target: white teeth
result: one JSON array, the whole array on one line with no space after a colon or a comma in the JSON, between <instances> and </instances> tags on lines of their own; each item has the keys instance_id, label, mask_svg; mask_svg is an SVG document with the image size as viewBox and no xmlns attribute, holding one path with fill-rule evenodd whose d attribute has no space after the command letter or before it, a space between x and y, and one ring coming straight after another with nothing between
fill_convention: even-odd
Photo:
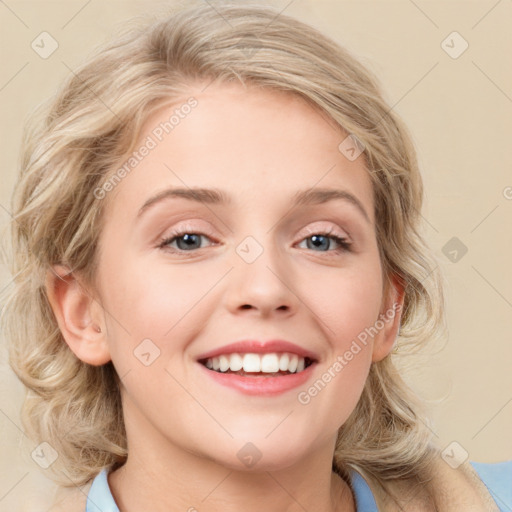
<instances>
[{"instance_id":1,"label":"white teeth","mask_svg":"<svg viewBox=\"0 0 512 512\"><path fill-rule=\"evenodd\" d=\"M224 355L220 355L222 356L219 356L219 367L220 371L224 372L228 370L230 366L230 363L228 357Z\"/></svg>"},{"instance_id":2,"label":"white teeth","mask_svg":"<svg viewBox=\"0 0 512 512\"><path fill-rule=\"evenodd\" d=\"M243 370L246 372L261 372L261 358L256 354L248 353L243 356Z\"/></svg>"},{"instance_id":3,"label":"white teeth","mask_svg":"<svg viewBox=\"0 0 512 512\"><path fill-rule=\"evenodd\" d=\"M305 358L300 357L296 354L286 353L270 353L262 354L248 353L244 354L234 353L232 354L226 354L207 359L205 363L207 368L222 372L226 372L229 370L236 372L240 370L253 373L257 372L270 373L276 373L280 371L287 371L291 373L297 373L305 370Z\"/></svg>"},{"instance_id":4,"label":"white teeth","mask_svg":"<svg viewBox=\"0 0 512 512\"><path fill-rule=\"evenodd\" d=\"M290 358L288 354L286 353L285 353L281 355L279 362L279 368L281 371L285 371L288 370L288 366Z\"/></svg>"},{"instance_id":5,"label":"white teeth","mask_svg":"<svg viewBox=\"0 0 512 512\"><path fill-rule=\"evenodd\" d=\"M273 373L279 371L279 360L277 354L264 354L261 358L261 371L267 373Z\"/></svg>"},{"instance_id":6,"label":"white teeth","mask_svg":"<svg viewBox=\"0 0 512 512\"><path fill-rule=\"evenodd\" d=\"M232 371L238 371L242 369L243 365L243 360L240 354L231 354L230 358L229 369Z\"/></svg>"},{"instance_id":7,"label":"white teeth","mask_svg":"<svg viewBox=\"0 0 512 512\"><path fill-rule=\"evenodd\" d=\"M290 372L294 372L297 370L298 362L298 357L296 354L292 354L288 365L288 369Z\"/></svg>"}]
</instances>

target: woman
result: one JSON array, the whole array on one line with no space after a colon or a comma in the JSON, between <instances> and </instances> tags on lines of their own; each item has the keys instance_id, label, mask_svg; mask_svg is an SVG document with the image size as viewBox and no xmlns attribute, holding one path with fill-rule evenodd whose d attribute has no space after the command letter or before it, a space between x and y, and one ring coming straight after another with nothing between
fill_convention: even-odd
<instances>
[{"instance_id":1,"label":"woman","mask_svg":"<svg viewBox=\"0 0 512 512\"><path fill-rule=\"evenodd\" d=\"M55 506L57 510L128 512L139 510L270 510L365 511L500 510L485 483L504 493L512 471L512 460L487 477L489 468L464 462L449 465L432 439L421 401L407 386L395 368L394 353L417 348L438 336L444 323L441 277L420 233L422 182L407 129L383 100L376 79L344 49L308 25L265 8L224 4L186 9L123 34L77 70L26 136L21 176L15 192L13 234L15 287L4 311L13 369L29 390L23 418L60 484L83 486Z\"/></svg>"}]
</instances>

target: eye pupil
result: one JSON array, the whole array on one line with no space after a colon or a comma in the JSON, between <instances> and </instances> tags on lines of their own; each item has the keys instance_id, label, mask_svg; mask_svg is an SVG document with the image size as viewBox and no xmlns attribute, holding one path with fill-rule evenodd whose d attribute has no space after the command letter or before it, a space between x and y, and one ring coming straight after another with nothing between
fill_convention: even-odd
<instances>
[{"instance_id":1,"label":"eye pupil","mask_svg":"<svg viewBox=\"0 0 512 512\"><path fill-rule=\"evenodd\" d=\"M185 242L184 248L187 249L193 248L194 244L200 243L200 239L199 235L193 234L185 234L177 238L177 244L179 248L183 250L183 247L179 247L181 245L180 242L181 241Z\"/></svg>"},{"instance_id":2,"label":"eye pupil","mask_svg":"<svg viewBox=\"0 0 512 512\"><path fill-rule=\"evenodd\" d=\"M319 247L328 248L329 244L329 242L328 238L322 235L314 235L310 237L314 245L314 247ZM315 242L320 242L319 246ZM322 240L319 239L324 239Z\"/></svg>"}]
</instances>

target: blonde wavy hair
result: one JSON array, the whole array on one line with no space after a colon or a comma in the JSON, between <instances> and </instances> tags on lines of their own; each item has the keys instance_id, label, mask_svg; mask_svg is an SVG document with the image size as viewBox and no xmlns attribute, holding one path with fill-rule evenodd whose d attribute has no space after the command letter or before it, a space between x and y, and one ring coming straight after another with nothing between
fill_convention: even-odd
<instances>
[{"instance_id":1,"label":"blonde wavy hair","mask_svg":"<svg viewBox=\"0 0 512 512\"><path fill-rule=\"evenodd\" d=\"M10 365L27 389L21 420L33 440L49 442L59 454L52 477L63 486L87 484L103 467L119 467L127 458L127 446L117 374L111 362L101 366L88 365L77 358L65 343L48 300L45 287L46 272L55 264L67 265L87 283L94 284L99 234L102 228L104 202L96 199L93 191L107 182L119 164L133 150L143 122L156 110L182 96L190 85L204 80L233 81L297 94L365 144L364 159L373 184L377 238L385 277L398 276L405 285L405 298L396 351L372 365L361 398L339 433L332 468L347 479L353 469L384 490L392 480L427 481L431 476L433 459L437 454L424 404L400 376L395 360L402 353L410 354L441 336L445 329L442 276L421 232L423 188L413 144L406 128L384 99L378 79L339 44L303 22L261 5L220 3L215 8L202 4L145 18L123 28L115 40L102 45L64 83L54 97L37 109L24 130L19 177L13 194L11 236L13 286L8 289L2 314L5 334L10 343Z\"/></svg>"}]
</instances>

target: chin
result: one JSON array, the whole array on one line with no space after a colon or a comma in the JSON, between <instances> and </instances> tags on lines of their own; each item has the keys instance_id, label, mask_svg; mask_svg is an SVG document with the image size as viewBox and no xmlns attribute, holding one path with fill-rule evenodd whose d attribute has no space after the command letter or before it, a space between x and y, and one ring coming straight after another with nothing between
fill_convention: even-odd
<instances>
[{"instance_id":1,"label":"chin","mask_svg":"<svg viewBox=\"0 0 512 512\"><path fill-rule=\"evenodd\" d=\"M275 471L284 470L298 463L303 458L308 456L303 447L311 445L307 441L292 443L287 439L276 435L275 439L266 438L263 436L251 442L250 437L243 436L246 440L235 439L230 441L230 446L222 449L222 453L210 454L211 459L217 463L236 471L260 472L263 471Z\"/></svg>"}]
</instances>

